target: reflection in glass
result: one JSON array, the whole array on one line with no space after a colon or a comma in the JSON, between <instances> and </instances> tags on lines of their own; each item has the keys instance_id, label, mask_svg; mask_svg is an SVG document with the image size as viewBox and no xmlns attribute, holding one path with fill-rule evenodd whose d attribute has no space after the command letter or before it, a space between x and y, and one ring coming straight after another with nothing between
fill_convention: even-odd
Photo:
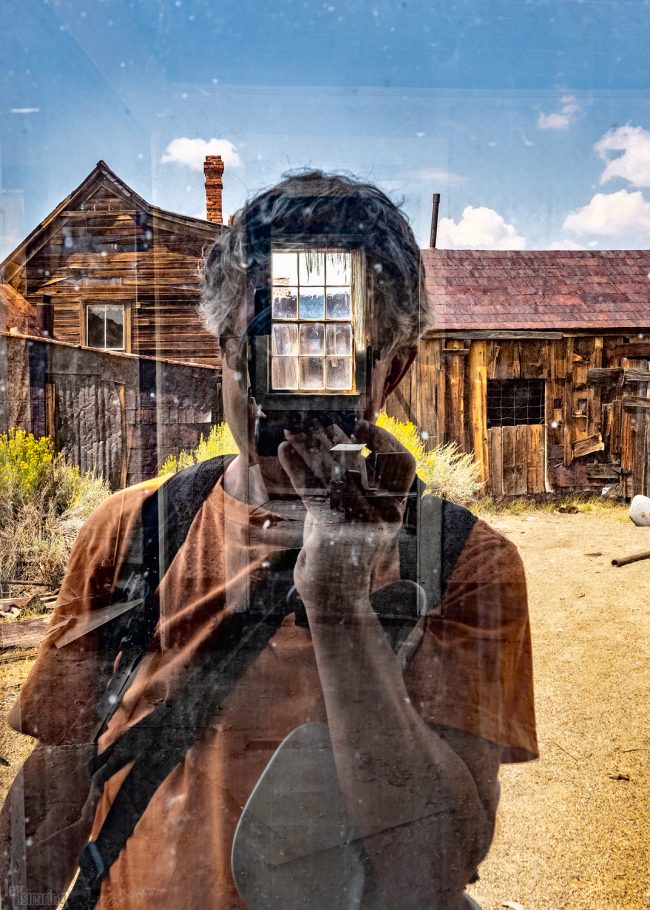
<instances>
[{"instance_id":1,"label":"reflection in glass","mask_svg":"<svg viewBox=\"0 0 650 910\"><path fill-rule=\"evenodd\" d=\"M326 354L352 355L352 328L350 324L330 325L326 326Z\"/></svg>"},{"instance_id":2,"label":"reflection in glass","mask_svg":"<svg viewBox=\"0 0 650 910\"><path fill-rule=\"evenodd\" d=\"M351 319L351 308L350 295L347 290L340 288L328 288L327 295L327 319Z\"/></svg>"},{"instance_id":3,"label":"reflection in glass","mask_svg":"<svg viewBox=\"0 0 650 910\"><path fill-rule=\"evenodd\" d=\"M298 358L294 357L288 357L274 356L272 359L272 385L274 389L281 390L298 390Z\"/></svg>"},{"instance_id":4,"label":"reflection in glass","mask_svg":"<svg viewBox=\"0 0 650 910\"><path fill-rule=\"evenodd\" d=\"M326 388L329 390L349 390L352 386L352 357L326 357Z\"/></svg>"},{"instance_id":5,"label":"reflection in glass","mask_svg":"<svg viewBox=\"0 0 650 910\"><path fill-rule=\"evenodd\" d=\"M300 297L300 319L323 319L325 314L325 303L324 288L320 287L309 290L304 294L301 290Z\"/></svg>"},{"instance_id":6,"label":"reflection in glass","mask_svg":"<svg viewBox=\"0 0 650 910\"><path fill-rule=\"evenodd\" d=\"M338 251L326 253L326 281L328 285L350 286L351 280L351 257L350 253Z\"/></svg>"},{"instance_id":7,"label":"reflection in glass","mask_svg":"<svg viewBox=\"0 0 650 910\"><path fill-rule=\"evenodd\" d=\"M320 357L301 357L299 360L299 384L301 390L324 390L324 359Z\"/></svg>"},{"instance_id":8,"label":"reflection in glass","mask_svg":"<svg viewBox=\"0 0 650 910\"><path fill-rule=\"evenodd\" d=\"M325 284L325 257L323 253L312 251L307 251L298 254L299 266L299 284L302 286L321 286Z\"/></svg>"},{"instance_id":9,"label":"reflection in glass","mask_svg":"<svg viewBox=\"0 0 650 910\"><path fill-rule=\"evenodd\" d=\"M296 252L284 253L278 253L274 252L272 255L272 284L282 286L296 286L298 283L298 262Z\"/></svg>"},{"instance_id":10,"label":"reflection in glass","mask_svg":"<svg viewBox=\"0 0 650 910\"><path fill-rule=\"evenodd\" d=\"M301 355L312 354L324 354L324 325L321 323L307 323L300 326L300 331L299 350Z\"/></svg>"},{"instance_id":11,"label":"reflection in glass","mask_svg":"<svg viewBox=\"0 0 650 910\"><path fill-rule=\"evenodd\" d=\"M272 353L276 355L294 355L298 353L298 328L297 324L280 324L272 325Z\"/></svg>"},{"instance_id":12,"label":"reflection in glass","mask_svg":"<svg viewBox=\"0 0 650 910\"><path fill-rule=\"evenodd\" d=\"M275 319L296 319L298 314L298 306L297 289L293 287L291 288L273 288L272 301L272 317Z\"/></svg>"}]
</instances>

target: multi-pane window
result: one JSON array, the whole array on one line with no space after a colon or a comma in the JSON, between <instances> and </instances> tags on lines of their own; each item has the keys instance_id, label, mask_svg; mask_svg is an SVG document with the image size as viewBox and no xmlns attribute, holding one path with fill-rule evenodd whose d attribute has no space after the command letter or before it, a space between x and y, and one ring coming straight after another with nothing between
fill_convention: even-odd
<instances>
[{"instance_id":1,"label":"multi-pane window","mask_svg":"<svg viewBox=\"0 0 650 910\"><path fill-rule=\"evenodd\" d=\"M125 306L117 304L88 304L86 308L86 346L107 350L125 350Z\"/></svg>"},{"instance_id":2,"label":"multi-pane window","mask_svg":"<svg viewBox=\"0 0 650 910\"><path fill-rule=\"evenodd\" d=\"M536 379L513 379L509 380L488 380L487 393L487 427L492 427L531 424L543 424L545 419L544 396L544 380Z\"/></svg>"},{"instance_id":3,"label":"multi-pane window","mask_svg":"<svg viewBox=\"0 0 650 910\"><path fill-rule=\"evenodd\" d=\"M354 348L352 300L352 258L349 252L337 250L315 251L277 251L272 253L272 305L271 382L273 390L315 392L350 392L354 383L353 352Z\"/></svg>"}]
</instances>

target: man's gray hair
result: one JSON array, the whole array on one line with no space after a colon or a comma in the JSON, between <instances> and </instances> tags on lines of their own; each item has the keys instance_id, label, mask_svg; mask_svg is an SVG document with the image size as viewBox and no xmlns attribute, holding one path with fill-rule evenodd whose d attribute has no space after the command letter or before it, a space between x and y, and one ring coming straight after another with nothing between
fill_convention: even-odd
<instances>
[{"instance_id":1,"label":"man's gray hair","mask_svg":"<svg viewBox=\"0 0 650 910\"><path fill-rule=\"evenodd\" d=\"M404 346L413 346L431 322L419 249L410 225L397 206L377 187L348 176L326 174L321 171L306 171L290 174L274 187L257 195L238 212L231 227L218 238L208 253L202 276L201 316L206 328L219 338L235 333L236 317L244 305L250 311L255 287L264 282L268 263L268 247L260 239L270 228L281 235L284 228L295 233L295 224L299 222L301 240L322 234L322 226L327 224L329 237L357 231L362 235L362 246L374 293L374 307L378 317L369 327L371 345L385 354ZM305 207L305 197L311 203Z\"/></svg>"}]
</instances>

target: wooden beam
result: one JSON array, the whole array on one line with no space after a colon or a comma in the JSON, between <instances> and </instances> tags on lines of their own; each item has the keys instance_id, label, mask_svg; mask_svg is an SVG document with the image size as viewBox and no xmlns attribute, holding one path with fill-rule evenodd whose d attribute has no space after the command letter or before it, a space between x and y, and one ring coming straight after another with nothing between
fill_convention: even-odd
<instances>
[{"instance_id":1,"label":"wooden beam","mask_svg":"<svg viewBox=\"0 0 650 910\"><path fill-rule=\"evenodd\" d=\"M622 399L623 408L627 411L631 411L639 409L646 410L650 409L650 398L634 397L629 397Z\"/></svg>"},{"instance_id":2,"label":"wooden beam","mask_svg":"<svg viewBox=\"0 0 650 910\"><path fill-rule=\"evenodd\" d=\"M600 451L604 451L604 443L600 434L595 435L574 443L573 448L573 453L574 457L582 457Z\"/></svg>"},{"instance_id":3,"label":"wooden beam","mask_svg":"<svg viewBox=\"0 0 650 910\"><path fill-rule=\"evenodd\" d=\"M481 468L479 479L483 485L488 479L490 471L487 432L487 340L473 341L469 351L469 391L470 423L472 437L471 442L475 457Z\"/></svg>"},{"instance_id":4,"label":"wooden beam","mask_svg":"<svg viewBox=\"0 0 650 910\"><path fill-rule=\"evenodd\" d=\"M617 384L620 386L628 384L646 383L650 383L650 370L634 370L619 368L603 368L599 369L595 368L588 371L587 382L595 384Z\"/></svg>"},{"instance_id":5,"label":"wooden beam","mask_svg":"<svg viewBox=\"0 0 650 910\"><path fill-rule=\"evenodd\" d=\"M616 345L612 350L612 355L615 357L638 358L650 358L650 341L637 341L624 344Z\"/></svg>"}]
</instances>

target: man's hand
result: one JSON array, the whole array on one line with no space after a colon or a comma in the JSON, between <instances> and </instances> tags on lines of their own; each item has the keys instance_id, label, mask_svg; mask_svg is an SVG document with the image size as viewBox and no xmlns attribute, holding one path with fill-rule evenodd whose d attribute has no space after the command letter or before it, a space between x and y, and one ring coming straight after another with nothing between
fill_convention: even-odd
<instances>
[{"instance_id":1,"label":"man's hand","mask_svg":"<svg viewBox=\"0 0 650 910\"><path fill-rule=\"evenodd\" d=\"M285 434L288 440L279 447L279 459L296 492L301 498L307 511L302 549L294 575L297 589L313 610L319 607L330 614L338 607L348 610L351 602L360 607L368 603L375 568L389 558L395 537L401 526L405 497L411 487L415 474L415 459L390 433L362 420L356 426L351 439L336 425L299 435ZM376 458L374 471L367 465L370 490L363 490L349 474L341 480L339 496L344 512L333 511L330 506L329 495L335 463L329 450L337 443L363 443Z\"/></svg>"}]
</instances>

